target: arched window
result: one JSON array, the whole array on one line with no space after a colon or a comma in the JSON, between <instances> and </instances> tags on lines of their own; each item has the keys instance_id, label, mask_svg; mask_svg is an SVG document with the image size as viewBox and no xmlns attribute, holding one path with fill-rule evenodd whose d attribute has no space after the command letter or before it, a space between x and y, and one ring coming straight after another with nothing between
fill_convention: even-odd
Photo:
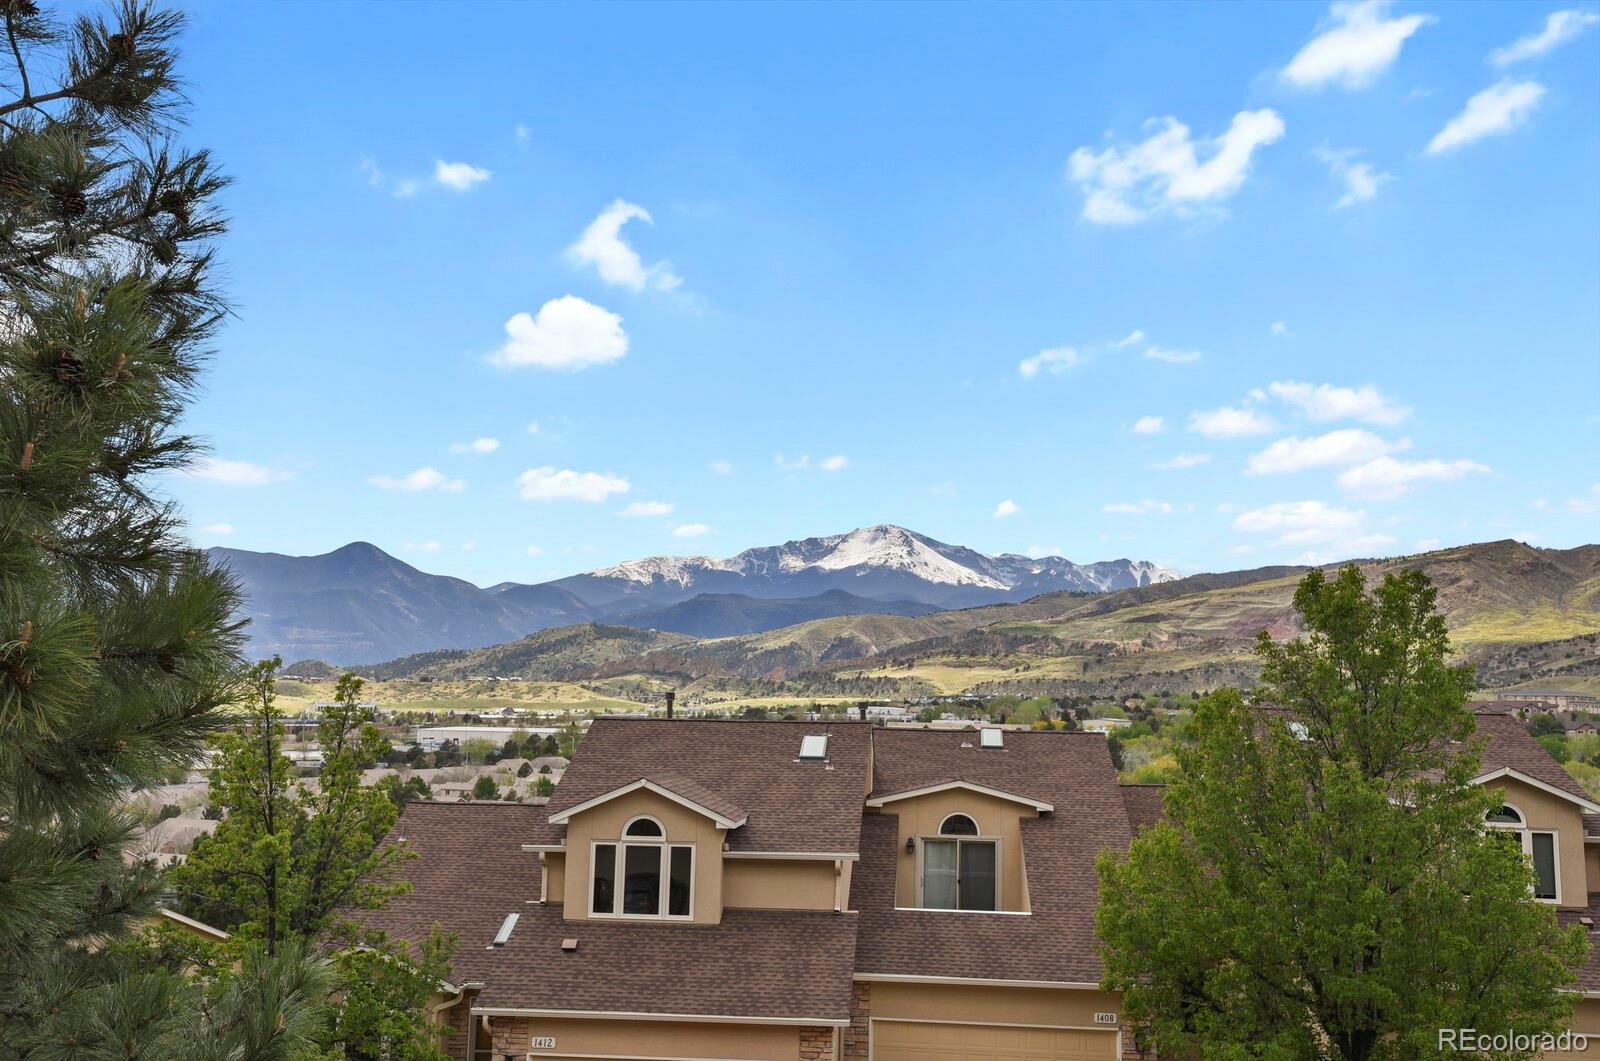
<instances>
[{"instance_id":1,"label":"arched window","mask_svg":"<svg viewBox=\"0 0 1600 1061\"><path fill-rule=\"evenodd\" d=\"M620 842L596 841L592 846L591 913L596 916L691 918L692 906L694 844L668 843L662 823L652 816L641 815L627 821L622 828Z\"/></svg>"},{"instance_id":2,"label":"arched window","mask_svg":"<svg viewBox=\"0 0 1600 1061\"><path fill-rule=\"evenodd\" d=\"M941 835L952 836L974 836L979 835L979 830L975 821L970 817L964 814L956 813L945 818L940 827L939 831Z\"/></svg>"},{"instance_id":3,"label":"arched window","mask_svg":"<svg viewBox=\"0 0 1600 1061\"><path fill-rule=\"evenodd\" d=\"M1520 812L1514 807L1507 805L1489 813L1485 821L1492 825L1510 825L1519 826L1523 824L1524 820Z\"/></svg>"}]
</instances>

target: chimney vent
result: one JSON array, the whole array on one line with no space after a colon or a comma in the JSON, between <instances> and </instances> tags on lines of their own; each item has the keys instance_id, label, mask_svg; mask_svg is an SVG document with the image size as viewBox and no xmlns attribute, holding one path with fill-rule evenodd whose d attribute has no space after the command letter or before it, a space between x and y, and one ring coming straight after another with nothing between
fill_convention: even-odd
<instances>
[{"instance_id":1,"label":"chimney vent","mask_svg":"<svg viewBox=\"0 0 1600 1061\"><path fill-rule=\"evenodd\" d=\"M563 952L572 953L577 951L579 942L577 938L564 938L561 943L561 949Z\"/></svg>"},{"instance_id":2,"label":"chimney vent","mask_svg":"<svg viewBox=\"0 0 1600 1061\"><path fill-rule=\"evenodd\" d=\"M674 717L675 690L668 690L665 694L665 708L666 718L670 719Z\"/></svg>"}]
</instances>

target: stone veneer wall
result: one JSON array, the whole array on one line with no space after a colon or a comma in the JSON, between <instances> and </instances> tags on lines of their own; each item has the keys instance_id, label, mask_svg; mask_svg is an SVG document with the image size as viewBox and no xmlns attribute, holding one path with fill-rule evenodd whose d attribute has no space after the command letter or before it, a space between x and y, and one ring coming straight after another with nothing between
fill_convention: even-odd
<instances>
[{"instance_id":1,"label":"stone veneer wall","mask_svg":"<svg viewBox=\"0 0 1600 1061\"><path fill-rule=\"evenodd\" d=\"M799 1032L799 1050L801 1061L837 1061L834 1052L834 1030L830 1027L802 1027Z\"/></svg>"},{"instance_id":2,"label":"stone veneer wall","mask_svg":"<svg viewBox=\"0 0 1600 1061\"><path fill-rule=\"evenodd\" d=\"M843 1051L845 1059L869 1057L871 982L856 981L853 985L849 1027L844 1030Z\"/></svg>"}]
</instances>

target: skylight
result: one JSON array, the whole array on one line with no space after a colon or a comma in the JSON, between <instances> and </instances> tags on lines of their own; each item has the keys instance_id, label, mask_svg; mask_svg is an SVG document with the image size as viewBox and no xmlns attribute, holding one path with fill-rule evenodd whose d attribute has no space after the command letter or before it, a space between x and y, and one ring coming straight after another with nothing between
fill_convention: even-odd
<instances>
[{"instance_id":1,"label":"skylight","mask_svg":"<svg viewBox=\"0 0 1600 1061\"><path fill-rule=\"evenodd\" d=\"M514 912L507 915L498 932L494 938L491 945L496 947L504 945L508 940L518 920L519 914Z\"/></svg>"},{"instance_id":2,"label":"skylight","mask_svg":"<svg viewBox=\"0 0 1600 1061\"><path fill-rule=\"evenodd\" d=\"M985 728L980 731L980 747L985 748L1003 748L1003 731L997 728Z\"/></svg>"},{"instance_id":3,"label":"skylight","mask_svg":"<svg viewBox=\"0 0 1600 1061\"><path fill-rule=\"evenodd\" d=\"M803 759L819 760L827 758L828 735L807 735L803 737L799 757Z\"/></svg>"}]
</instances>

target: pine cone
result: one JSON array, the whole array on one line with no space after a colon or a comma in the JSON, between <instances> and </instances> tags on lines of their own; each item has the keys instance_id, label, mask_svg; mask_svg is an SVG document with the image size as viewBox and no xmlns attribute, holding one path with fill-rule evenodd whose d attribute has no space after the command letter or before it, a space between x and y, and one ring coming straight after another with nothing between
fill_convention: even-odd
<instances>
[{"instance_id":1,"label":"pine cone","mask_svg":"<svg viewBox=\"0 0 1600 1061\"><path fill-rule=\"evenodd\" d=\"M190 221L190 215L186 198L180 191L172 190L163 194L160 199L160 208L171 215L184 225Z\"/></svg>"},{"instance_id":2,"label":"pine cone","mask_svg":"<svg viewBox=\"0 0 1600 1061\"><path fill-rule=\"evenodd\" d=\"M170 266L176 261L178 254L177 244L172 240L165 237L160 237L151 242L151 252L161 264Z\"/></svg>"},{"instance_id":3,"label":"pine cone","mask_svg":"<svg viewBox=\"0 0 1600 1061\"><path fill-rule=\"evenodd\" d=\"M56 364L56 377L59 382L75 384L81 382L85 378L87 369L86 362L69 349L63 351L58 358Z\"/></svg>"},{"instance_id":4,"label":"pine cone","mask_svg":"<svg viewBox=\"0 0 1600 1061\"><path fill-rule=\"evenodd\" d=\"M51 186L51 193L56 200L63 215L69 217L79 217L86 213L88 208L87 198L81 189L73 187L62 180L57 180Z\"/></svg>"},{"instance_id":5,"label":"pine cone","mask_svg":"<svg viewBox=\"0 0 1600 1061\"><path fill-rule=\"evenodd\" d=\"M176 672L177 668L177 663L175 655L168 651L160 651L157 656L157 662L159 667L166 673L171 674Z\"/></svg>"},{"instance_id":6,"label":"pine cone","mask_svg":"<svg viewBox=\"0 0 1600 1061\"><path fill-rule=\"evenodd\" d=\"M108 47L112 54L124 58L131 56L134 50L133 38L126 34L119 33L109 37L107 41Z\"/></svg>"}]
</instances>

